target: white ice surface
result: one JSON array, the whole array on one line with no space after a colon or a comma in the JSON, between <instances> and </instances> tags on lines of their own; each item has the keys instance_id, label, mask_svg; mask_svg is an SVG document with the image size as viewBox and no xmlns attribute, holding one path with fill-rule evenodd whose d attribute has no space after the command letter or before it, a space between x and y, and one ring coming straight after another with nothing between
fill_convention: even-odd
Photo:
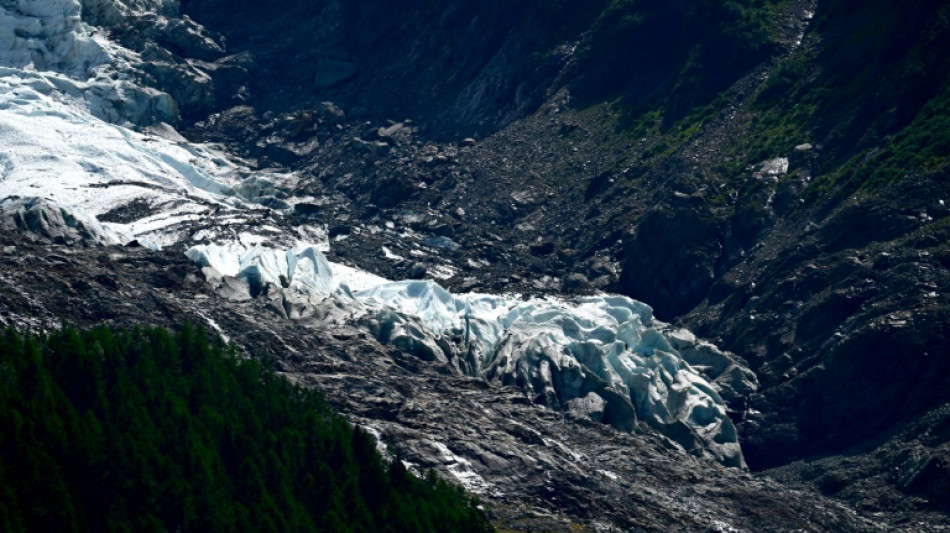
<instances>
[{"instance_id":1,"label":"white ice surface","mask_svg":"<svg viewBox=\"0 0 950 533\"><path fill-rule=\"evenodd\" d=\"M0 34L0 61L4 65L19 68L29 68L37 70L54 70L75 75L83 74L91 68L111 60L107 50L109 42L94 34L93 29L80 22L81 6L79 0L11 0L0 5L0 26L6 30Z\"/></svg>"},{"instance_id":2,"label":"white ice surface","mask_svg":"<svg viewBox=\"0 0 950 533\"><path fill-rule=\"evenodd\" d=\"M160 246L185 238L180 229L184 223L220 218L221 226L244 206L241 197L283 178L275 175L258 176L246 181L247 169L209 147L174 141L168 125L160 125L165 135L149 135L132 131L132 124L149 124L177 118L176 104L169 95L137 84L130 73L142 62L138 55L109 41L104 32L81 21L79 0L11 0L0 3L0 200L39 198L65 209L79 217L95 218L133 203L138 210L123 212L122 223L103 223L117 241L135 240ZM82 7L94 10L104 18L130 16L143 11L163 12L175 9L174 0L84 0Z\"/></svg>"},{"instance_id":3,"label":"white ice surface","mask_svg":"<svg viewBox=\"0 0 950 533\"><path fill-rule=\"evenodd\" d=\"M253 283L260 285L267 283L287 288L299 293L327 296L336 292L342 284L349 290L358 291L389 283L386 279L360 269L327 261L319 246L305 244L290 250L269 248L259 244L250 248L235 244L223 245L195 245L185 253L191 260L204 267L210 267L222 275L247 278Z\"/></svg>"},{"instance_id":4,"label":"white ice surface","mask_svg":"<svg viewBox=\"0 0 950 533\"><path fill-rule=\"evenodd\" d=\"M614 412L628 401L638 419L672 436L689 449L696 444L705 447L712 456L728 464L741 465L741 457L735 429L727 414L726 406L716 387L686 362L667 337L673 332L664 324L653 319L651 307L622 296L593 296L570 301L555 298L529 299L477 294L452 295L432 281L399 281L354 293L367 308L388 308L419 320L432 335L457 342L456 352L471 357L467 368L490 380L517 386L543 398L544 403L565 408L570 400L593 393L628 398L613 406ZM438 343L417 334L417 329L406 326L390 313L378 313L379 320L392 322L379 330L390 332L390 342L404 346L418 346L428 354ZM611 415L603 421L631 429L635 422L632 415ZM683 437L675 426L688 427L694 437ZM400 340L399 335L418 338Z\"/></svg>"},{"instance_id":5,"label":"white ice surface","mask_svg":"<svg viewBox=\"0 0 950 533\"><path fill-rule=\"evenodd\" d=\"M726 416L724 403L714 388L682 360L661 331L666 325L653 320L650 306L622 296L594 296L571 302L554 298L525 300L500 296L476 294L451 295L433 281L398 281L384 284L353 294L369 307L387 307L420 320L435 335L457 335L476 352L479 368L506 382L531 382L533 374L542 363L560 370L582 365L615 388L632 397L641 416L662 424L684 419L700 427L721 423ZM565 382L557 393L560 397L582 397L581 383Z\"/></svg>"},{"instance_id":6,"label":"white ice surface","mask_svg":"<svg viewBox=\"0 0 950 533\"><path fill-rule=\"evenodd\" d=\"M135 84L130 74L141 61L137 54L110 41L102 31L81 21L81 4L79 0L11 0L0 5L0 71L5 76L16 74L33 80L44 91L52 90L103 120L123 124L141 124L175 120L178 114L175 102L169 95ZM90 7L96 4L116 6L122 4L117 0L87 0L86 5ZM153 2L135 0L144 8Z\"/></svg>"},{"instance_id":7,"label":"white ice surface","mask_svg":"<svg viewBox=\"0 0 950 533\"><path fill-rule=\"evenodd\" d=\"M0 197L41 197L89 216L98 216L137 200L153 207L156 214L125 224L106 224L119 234L132 238L161 240L165 230L184 221L197 218L217 209L229 209L240 206L240 201L229 195L230 189L226 184L235 169L204 148L170 142L164 139L137 133L120 126L109 124L44 90L42 78L25 79L17 74L4 75L0 75Z\"/></svg>"},{"instance_id":8,"label":"white ice surface","mask_svg":"<svg viewBox=\"0 0 950 533\"><path fill-rule=\"evenodd\" d=\"M389 281L382 277L357 268L338 263L330 262L331 270L335 278L339 283L347 286L354 291L362 291L387 282Z\"/></svg>"},{"instance_id":9,"label":"white ice surface","mask_svg":"<svg viewBox=\"0 0 950 533\"><path fill-rule=\"evenodd\" d=\"M313 246L297 250L276 250L258 246L250 250L200 244L187 251L190 258L225 275L248 278L252 286L267 282L293 292L329 296L341 286L335 270L360 281L351 299L341 301L341 305L358 305L353 314L369 314L386 341L418 353L426 358L449 362L454 361L460 370L505 384L517 386L544 398L546 404L568 408L570 400L596 394L623 398L631 414L606 421L631 430L638 419L662 431L679 434L674 426L684 426L718 458L734 464L742 464L735 429L726 412L726 406L716 387L686 362L670 340L681 346L695 346L699 341L654 319L650 306L623 296L601 295L571 301L555 298L530 298L472 293L453 295L432 280L388 281L331 264Z\"/></svg>"}]
</instances>

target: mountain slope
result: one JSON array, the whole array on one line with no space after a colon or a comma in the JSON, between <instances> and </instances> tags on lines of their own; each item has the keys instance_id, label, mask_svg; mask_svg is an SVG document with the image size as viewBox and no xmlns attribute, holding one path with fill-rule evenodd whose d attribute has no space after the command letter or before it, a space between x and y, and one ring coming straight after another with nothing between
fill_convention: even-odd
<instances>
[{"instance_id":1,"label":"mountain slope","mask_svg":"<svg viewBox=\"0 0 950 533\"><path fill-rule=\"evenodd\" d=\"M654 306L659 316L679 319L746 358L763 380L764 389L749 399L740 426L749 463L757 469L820 453L838 452L947 402L947 201L946 6L931 1L909 10L878 1L853 3L825 1L679 5L642 2L588 3L585 12L521 6L485 31L484 20L498 21L498 9L453 2L438 9L410 2L407 17L385 17L385 38L365 31L388 7L374 6L337 20L332 2L316 4L327 10L313 22L345 36L331 46L359 67L356 73L327 87L291 85L279 76L266 79L272 89L337 101L356 118L385 126L384 118L412 118L413 139L436 146L431 155L448 154L471 132L487 136L442 166L398 162L418 152L367 127L353 133L388 144L384 154L334 147L332 134L317 157L291 162L320 174L322 183L351 195L361 216L399 222L399 213L433 205L445 221L422 229L442 232L469 246L452 264L474 258L482 270L461 266L455 282L501 287L540 275L552 280L548 287L613 286ZM452 42L445 34L466 36L448 68L425 43L434 34L440 44ZM195 3L194 14L224 33L233 28L219 7ZM505 94L514 86L542 101L474 97L467 86ZM346 191L370 191L384 180L389 204ZM533 32L529 27L564 13L574 21ZM367 257L368 248L337 251L345 257ZM490 244L497 236L513 254L494 252ZM467 13L470 26L451 25L456 13ZM378 267L387 273L410 267L384 262ZM418 92L430 96L407 104L401 97ZM306 80L307 62L300 62L295 79ZM438 83L424 73L429 66L443 74ZM298 43L280 49L327 50ZM372 66L381 56L394 70ZM485 61L480 69L468 67L473 57ZM473 125L472 109L487 129ZM356 157L373 165L339 161ZM389 87L407 88L388 97ZM508 54L516 46L530 54ZM417 189L418 176L429 186Z\"/></svg>"},{"instance_id":2,"label":"mountain slope","mask_svg":"<svg viewBox=\"0 0 950 533\"><path fill-rule=\"evenodd\" d=\"M82 328L106 322L120 329L148 323L170 328L183 322L203 323L228 335L229 341L273 364L275 370L297 383L321 389L330 405L393 448L395 454L420 472L432 467L449 479L464 481L470 490L478 491L493 523L507 529L561 531L704 529L708 527L754 529L881 530L880 521L859 517L853 511L828 498L683 453L658 434L645 428L635 433L622 432L581 415L561 413L532 403L520 390L457 374L449 364L424 360L397 347L380 344L360 328L340 328L318 317L303 321L280 320L266 301L231 301L199 277L192 263L178 251L153 251L140 247L81 247L35 242L21 234L0 234L0 316L4 321L31 324L31 328L56 329L63 316Z\"/></svg>"},{"instance_id":3,"label":"mountain slope","mask_svg":"<svg viewBox=\"0 0 950 533\"><path fill-rule=\"evenodd\" d=\"M255 2L212 0L161 3L89 0L81 15L125 48L103 50L145 90L126 100L103 97L117 81L70 90L102 105L89 108L99 118L148 128L180 143L161 122L174 123L190 140L220 143L212 152L191 148L197 161L228 161L211 180L229 185L210 201L184 183L173 195L140 194L140 202L97 216L110 229L179 208L167 227L130 228L144 239L157 232L171 253L224 240L247 248L266 241L281 249L327 238L328 258L392 278L429 278L456 292L481 291L584 295L607 289L649 302L659 318L687 327L737 355L736 362L755 371L761 387L727 399L747 462L755 470L775 467L785 483L806 483L896 527L912 519L940 523L948 457L943 419L948 398L948 243L947 7L933 0L905 10L882 0L667 2L636 0L573 3L525 2L507 6L470 2ZM254 295L239 281L207 275L232 305L258 307L305 324L338 319L340 310L288 300L281 283ZM34 221L57 216L31 206L11 219L11 225L60 242L87 242L98 230L62 211L65 234ZM333 387L333 372L305 372L297 356L275 354L309 379ZM170 173L201 166L144 137L131 142L159 145L175 164ZM375 404L350 410L378 421L396 416ZM24 320L33 296L11 299L16 320ZM486 454L475 470L488 477L502 465ZM583 491L606 490L586 472ZM394 435L406 430L405 421L387 426ZM362 366L341 382L358 383ZM683 519L677 510L659 523ZM575 514L584 506L561 502ZM157 275L157 287L175 282ZM834 524L828 514L813 523Z\"/></svg>"}]
</instances>

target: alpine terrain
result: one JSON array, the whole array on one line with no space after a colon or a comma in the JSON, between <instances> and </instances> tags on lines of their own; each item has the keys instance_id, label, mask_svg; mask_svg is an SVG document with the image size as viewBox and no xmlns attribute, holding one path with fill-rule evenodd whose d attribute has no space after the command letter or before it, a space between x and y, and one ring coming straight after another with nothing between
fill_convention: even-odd
<instances>
[{"instance_id":1,"label":"alpine terrain","mask_svg":"<svg viewBox=\"0 0 950 533\"><path fill-rule=\"evenodd\" d=\"M884 0L622 0L477 2L466 0L0 0L0 324L8 328L0 343L0 522L5 530L482 531L936 531L950 528L950 3L924 0L910 6Z\"/></svg>"}]
</instances>

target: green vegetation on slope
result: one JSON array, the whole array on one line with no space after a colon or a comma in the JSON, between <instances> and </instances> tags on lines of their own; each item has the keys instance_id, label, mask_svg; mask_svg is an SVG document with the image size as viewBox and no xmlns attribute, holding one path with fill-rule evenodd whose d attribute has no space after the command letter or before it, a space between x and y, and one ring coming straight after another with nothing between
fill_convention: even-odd
<instances>
[{"instance_id":1,"label":"green vegetation on slope","mask_svg":"<svg viewBox=\"0 0 950 533\"><path fill-rule=\"evenodd\" d=\"M669 128L698 107L706 106L746 71L775 51L775 15L787 1L781 0L754 0L702 1L680 3L651 0L612 0L593 24L590 46L581 52L580 76L573 89L582 102L589 103L621 97L632 116L662 107L664 124Z\"/></svg>"},{"instance_id":2,"label":"green vegetation on slope","mask_svg":"<svg viewBox=\"0 0 950 533\"><path fill-rule=\"evenodd\" d=\"M738 114L739 134L729 139L721 161L712 167L722 182L734 188L745 182L750 167L770 158L795 155L795 146L810 142L818 151L809 155L811 168L792 168L795 178L813 175L805 195L806 206L856 194L868 194L908 176L932 175L945 171L950 161L950 28L950 5L936 0L927 0L911 11L886 0L870 0L856 5L842 1L821 2L801 46L774 61L764 84ZM714 9L701 3L688 10L667 8L667 15L679 12L681 20L648 20L664 12L650 9L646 0L615 0L598 21L602 50L631 48L640 37L634 29L676 35L676 28L689 27L689 20L723 22L719 30L696 30L695 53L665 49L668 56L651 73L666 73L664 82L627 86L625 98L614 101L627 114L618 126L632 138L645 138L647 149L636 154L644 165L656 164L679 150L734 101L723 81L738 80L738 76L719 77L739 60L742 74L755 61L765 60L770 36L781 23L782 2L726 2ZM744 59L730 59L728 52L709 63L702 49L725 42ZM612 80L623 82L615 64L604 71ZM637 93L637 87L650 87L654 93ZM702 70L706 63L726 70Z\"/></svg>"},{"instance_id":3,"label":"green vegetation on slope","mask_svg":"<svg viewBox=\"0 0 950 533\"><path fill-rule=\"evenodd\" d=\"M884 0L871 0L858 5L840 0L820 3L811 35L805 37L806 45L776 65L754 105L755 121L739 152L745 152L749 164L771 157L789 154L794 146L807 141L822 146L821 168L816 169L821 179L814 181L810 191L811 199L828 194L848 195L856 191L870 191L913 174L935 172L946 166L950 149L950 129L947 122L950 111L950 91L948 87L950 63L950 4L929 0L911 9Z\"/></svg>"},{"instance_id":4,"label":"green vegetation on slope","mask_svg":"<svg viewBox=\"0 0 950 533\"><path fill-rule=\"evenodd\" d=\"M76 532L211 531L484 531L492 529L460 490L430 474L424 481L409 475L399 460L388 466L377 453L373 438L331 412L318 392L292 385L252 360L241 358L220 342L210 343L204 331L187 326L175 335L156 329L113 332L105 326L82 332L70 329L47 336L21 335L11 329L0 335L0 530L11 532L40 531Z\"/></svg>"}]
</instances>

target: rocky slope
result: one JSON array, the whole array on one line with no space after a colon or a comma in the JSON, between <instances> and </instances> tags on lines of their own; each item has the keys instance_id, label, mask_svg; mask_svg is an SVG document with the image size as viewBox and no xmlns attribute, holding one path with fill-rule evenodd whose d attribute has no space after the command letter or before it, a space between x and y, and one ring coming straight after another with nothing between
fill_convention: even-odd
<instances>
[{"instance_id":1,"label":"rocky slope","mask_svg":"<svg viewBox=\"0 0 950 533\"><path fill-rule=\"evenodd\" d=\"M30 234L0 235L0 317L5 323L38 329L57 328L63 319L79 326L107 323L131 327L143 323L171 326L187 321L209 325L251 353L263 356L294 380L321 388L336 407L379 437L391 452L420 472L430 467L459 482L483 500L498 527L519 530L567 531L658 530L678 529L728 531L732 529L777 530L797 529L875 531L885 527L880 520L863 518L839 503L807 490L786 487L770 479L685 454L669 441L645 427L636 434L620 431L580 415L564 414L535 404L519 390L460 375L451 365L424 360L395 347L380 344L363 329L336 327L315 316L308 320L280 320L263 300L234 301L214 291L180 250L157 252L140 247L56 245ZM931 520L915 512L914 519Z\"/></svg>"},{"instance_id":2,"label":"rocky slope","mask_svg":"<svg viewBox=\"0 0 950 533\"><path fill-rule=\"evenodd\" d=\"M319 87L308 85L307 62L296 63L293 84L277 75L266 92L284 91L303 108L330 98L343 108L348 120L334 131L317 118L313 130L321 145L312 153L284 160L354 201L353 213L306 213L329 223L341 240L335 251L343 258L379 257L382 246L407 260L379 261L378 271L401 276L457 270L449 286L581 291L609 287L652 303L661 317L689 325L747 359L764 386L737 409L747 460L758 469L870 442L948 401L947 214L945 73L946 7L933 1L908 14L884 2L864 2L853 11L844 2L772 2L759 11L739 2L716 8L625 2L586 6L584 13L533 5L505 10L454 3L438 8L413 4L402 17L378 19L386 6L353 10L325 1L315 22L335 36L293 49L340 54L355 66L351 75ZM459 245L439 248L437 258L411 259L404 238L385 233L364 240L356 219L380 227L412 228L419 240L444 238ZM250 27L223 18L206 5L194 13L241 46ZM451 42L447 35L464 39L447 71L429 41ZM252 91L249 101L261 116L275 104ZM198 126L193 134L228 140L220 128ZM290 32L272 52L282 55L295 37ZM278 141L286 134L262 120ZM940 462L939 446L923 453ZM496 96L513 88L521 98ZM267 45L254 51L270 61Z\"/></svg>"},{"instance_id":3,"label":"rocky slope","mask_svg":"<svg viewBox=\"0 0 950 533\"><path fill-rule=\"evenodd\" d=\"M649 1L525 2L506 7L470 2L246 2L235 0L164 2L85 0L69 20L99 28L80 43L115 41L89 66L89 49L68 56L75 71L111 62L129 75L125 97L114 96L115 78L83 85L42 74L59 91L82 96L95 116L181 141L163 122L177 126L192 141L217 142L233 163L217 169L236 200L209 199L195 181L135 194L139 200L100 215L99 221L147 239L150 231L134 224L171 207L201 216L169 221L174 240L211 244L222 227L234 240L265 227L277 244L330 237L330 259L360 266L390 278L431 278L456 291L547 293L617 291L650 303L660 318L692 329L740 357L758 375L760 390L729 399L746 460L753 470L773 468L786 489L763 477L750 477L662 450L661 437L625 434L526 405L520 396L421 362L356 332L325 334L326 346L310 337L314 322L275 322L257 300L230 304L199 285L195 267L182 263L180 244L162 253L45 248L46 241L89 243L89 224L43 223L19 214L9 222L38 236L40 244L11 242L8 252L43 264L33 284L12 263L6 276L5 321L52 327L61 317L82 322L140 317L154 320L211 317L227 335L280 361L296 377L329 389L344 410L375 427L412 460L497 487L499 521L520 527L552 528L575 519L594 529L599 519L625 528L925 528L946 525L948 361L950 353L947 144L947 6L933 0L907 11L882 0L665 3ZM15 33L10 50L40 50L30 42L50 31L26 25ZM56 70L39 53L17 53L8 66ZM168 173L193 163L170 148L160 148ZM121 295L88 309L74 304L111 289ZM610 457L604 468L579 468L578 461ZM124 292L113 280L136 263ZM435 428L452 436L436 445L425 437ZM23 2L6 2L4 12L23 14ZM547 510L534 519L523 513L527 504Z\"/></svg>"},{"instance_id":4,"label":"rocky slope","mask_svg":"<svg viewBox=\"0 0 950 533\"><path fill-rule=\"evenodd\" d=\"M751 464L761 468L816 453L835 451L945 402L947 337L946 181L945 75L946 7L935 1L907 14L884 2L864 2L853 13L844 3L832 2L770 2L760 10L741 2L689 7L648 2L587 3L584 8L527 4L513 8L408 4L395 17L387 6L348 7L330 1L311 5L312 16L287 9L253 12L275 26L292 16L308 39L320 28L312 45L295 42L295 32L282 33L272 46L253 44L257 60L270 65L294 58L292 68L256 79L270 84L250 91L248 107L222 113L226 125L244 119L263 126L260 141L232 135L218 125L198 124L194 136L242 143L252 156L264 143L320 139L313 153L288 155L282 162L310 172L322 187L348 195L357 213L306 213L331 224L340 238L351 234L354 219L408 226L433 242L442 236L463 247L438 251L459 271L449 285L510 287L530 278L536 289L611 287L651 303L661 318L681 320L747 358L766 381L766 390L751 400L758 414L744 422ZM248 50L259 25L231 21L218 6L254 11L253 3L196 3L193 15L227 36L236 50ZM309 83L328 67L300 53L344 57L353 70L330 83ZM348 122L330 128L315 101L330 99L342 107ZM285 122L314 120L310 131L259 119L269 110L297 112ZM423 272L416 260L377 267L392 276ZM363 257L376 252L361 238L356 251L343 241L336 253ZM370 239L399 256L403 238ZM276 107L271 97L278 93L294 107Z\"/></svg>"}]
</instances>

